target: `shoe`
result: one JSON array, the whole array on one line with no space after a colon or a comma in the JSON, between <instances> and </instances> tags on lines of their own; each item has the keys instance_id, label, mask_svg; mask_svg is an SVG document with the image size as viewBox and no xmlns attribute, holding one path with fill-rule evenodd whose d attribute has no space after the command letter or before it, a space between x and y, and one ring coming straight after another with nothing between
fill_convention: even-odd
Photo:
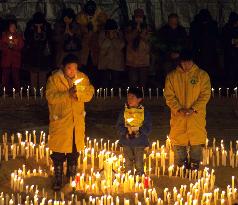
<instances>
[{"instance_id":1,"label":"shoe","mask_svg":"<svg viewBox=\"0 0 238 205\"><path fill-rule=\"evenodd\" d=\"M54 191L60 191L62 187L63 177L63 163L58 164L58 163L54 165L54 170L55 176L54 180L53 187L52 187Z\"/></svg>"}]
</instances>

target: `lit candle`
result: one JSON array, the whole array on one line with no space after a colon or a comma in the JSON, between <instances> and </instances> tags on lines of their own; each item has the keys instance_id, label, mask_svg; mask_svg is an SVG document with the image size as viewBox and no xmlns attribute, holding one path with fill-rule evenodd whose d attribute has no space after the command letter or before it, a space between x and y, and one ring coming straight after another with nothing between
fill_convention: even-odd
<instances>
[{"instance_id":1,"label":"lit candle","mask_svg":"<svg viewBox=\"0 0 238 205\"><path fill-rule=\"evenodd\" d=\"M30 92L29 94L30 91L29 90L30 87L28 85L27 90L27 98L29 101L30 96Z\"/></svg>"},{"instance_id":2,"label":"lit candle","mask_svg":"<svg viewBox=\"0 0 238 205\"><path fill-rule=\"evenodd\" d=\"M114 96L114 92L112 87L111 89L111 98L115 97Z\"/></svg>"},{"instance_id":3,"label":"lit candle","mask_svg":"<svg viewBox=\"0 0 238 205\"><path fill-rule=\"evenodd\" d=\"M229 96L229 88L226 89L227 99Z\"/></svg>"},{"instance_id":4,"label":"lit candle","mask_svg":"<svg viewBox=\"0 0 238 205\"><path fill-rule=\"evenodd\" d=\"M23 95L23 87L21 87L20 90L20 98L22 101Z\"/></svg>"},{"instance_id":5,"label":"lit candle","mask_svg":"<svg viewBox=\"0 0 238 205\"><path fill-rule=\"evenodd\" d=\"M41 87L40 90L40 96L42 100L43 98L43 87Z\"/></svg>"},{"instance_id":6,"label":"lit candle","mask_svg":"<svg viewBox=\"0 0 238 205\"><path fill-rule=\"evenodd\" d=\"M34 86L34 98L36 101L36 88Z\"/></svg>"},{"instance_id":7,"label":"lit candle","mask_svg":"<svg viewBox=\"0 0 238 205\"><path fill-rule=\"evenodd\" d=\"M236 99L238 95L237 94L238 90L237 92L237 88L238 87L234 88L235 96Z\"/></svg>"},{"instance_id":8,"label":"lit candle","mask_svg":"<svg viewBox=\"0 0 238 205\"><path fill-rule=\"evenodd\" d=\"M15 88L13 88L13 99L15 99Z\"/></svg>"},{"instance_id":9,"label":"lit candle","mask_svg":"<svg viewBox=\"0 0 238 205\"><path fill-rule=\"evenodd\" d=\"M214 99L215 95L215 89L214 88L210 89L212 90L212 96Z\"/></svg>"},{"instance_id":10,"label":"lit candle","mask_svg":"<svg viewBox=\"0 0 238 205\"><path fill-rule=\"evenodd\" d=\"M219 88L219 97L221 97L221 88Z\"/></svg>"},{"instance_id":11,"label":"lit candle","mask_svg":"<svg viewBox=\"0 0 238 205\"><path fill-rule=\"evenodd\" d=\"M150 100L152 96L151 92L151 88L149 88L149 98Z\"/></svg>"},{"instance_id":12,"label":"lit candle","mask_svg":"<svg viewBox=\"0 0 238 205\"><path fill-rule=\"evenodd\" d=\"M3 96L4 100L6 96L6 89L7 88L3 87Z\"/></svg>"}]
</instances>

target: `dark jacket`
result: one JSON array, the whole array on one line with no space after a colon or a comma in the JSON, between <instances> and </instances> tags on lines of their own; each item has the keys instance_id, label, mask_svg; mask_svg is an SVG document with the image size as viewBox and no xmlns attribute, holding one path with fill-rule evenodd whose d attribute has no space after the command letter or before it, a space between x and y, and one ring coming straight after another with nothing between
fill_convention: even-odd
<instances>
[{"instance_id":1,"label":"dark jacket","mask_svg":"<svg viewBox=\"0 0 238 205\"><path fill-rule=\"evenodd\" d=\"M117 125L116 125L118 133L120 137L119 143L123 146L138 147L145 147L149 146L149 143L148 136L150 133L152 129L152 122L150 113L145 109L144 114L144 121L142 126L140 127L139 132L139 137L132 139L127 139L126 135L127 135L128 130L125 126L124 111L124 110L120 113L118 118Z\"/></svg>"}]
</instances>

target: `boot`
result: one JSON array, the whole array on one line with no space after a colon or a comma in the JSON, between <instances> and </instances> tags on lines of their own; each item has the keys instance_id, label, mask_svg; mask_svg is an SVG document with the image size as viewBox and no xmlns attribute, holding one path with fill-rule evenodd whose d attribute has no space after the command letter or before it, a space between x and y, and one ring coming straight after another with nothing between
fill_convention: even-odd
<instances>
[{"instance_id":1,"label":"boot","mask_svg":"<svg viewBox=\"0 0 238 205\"><path fill-rule=\"evenodd\" d=\"M69 181L70 177L72 177L72 180L74 180L77 173L77 163L75 162L71 163L67 163L67 171L66 175Z\"/></svg>"},{"instance_id":2,"label":"boot","mask_svg":"<svg viewBox=\"0 0 238 205\"><path fill-rule=\"evenodd\" d=\"M54 165L55 179L54 178L53 190L56 191L60 191L61 187L62 189L63 175L63 163L58 163Z\"/></svg>"}]
</instances>

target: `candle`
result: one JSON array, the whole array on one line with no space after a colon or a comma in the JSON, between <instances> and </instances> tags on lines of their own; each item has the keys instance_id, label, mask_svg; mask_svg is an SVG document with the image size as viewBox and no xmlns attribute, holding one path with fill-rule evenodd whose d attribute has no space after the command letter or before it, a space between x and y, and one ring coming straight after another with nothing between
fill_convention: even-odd
<instances>
[{"instance_id":1,"label":"candle","mask_svg":"<svg viewBox=\"0 0 238 205\"><path fill-rule=\"evenodd\" d=\"M40 90L40 96L42 100L43 98L43 87L41 87Z\"/></svg>"},{"instance_id":2,"label":"candle","mask_svg":"<svg viewBox=\"0 0 238 205\"><path fill-rule=\"evenodd\" d=\"M3 87L3 96L4 100L6 96L6 89L7 88Z\"/></svg>"},{"instance_id":3,"label":"candle","mask_svg":"<svg viewBox=\"0 0 238 205\"><path fill-rule=\"evenodd\" d=\"M156 88L156 94L157 100L159 97L159 90L160 89Z\"/></svg>"},{"instance_id":4,"label":"candle","mask_svg":"<svg viewBox=\"0 0 238 205\"><path fill-rule=\"evenodd\" d=\"M210 89L212 90L212 95L213 99L215 96L214 92L215 94L215 89L214 88Z\"/></svg>"},{"instance_id":5,"label":"candle","mask_svg":"<svg viewBox=\"0 0 238 205\"><path fill-rule=\"evenodd\" d=\"M112 87L111 89L111 98L115 97L114 96L114 92Z\"/></svg>"},{"instance_id":6,"label":"candle","mask_svg":"<svg viewBox=\"0 0 238 205\"><path fill-rule=\"evenodd\" d=\"M30 95L29 90L30 87L28 85L27 90L27 99L29 100Z\"/></svg>"},{"instance_id":7,"label":"candle","mask_svg":"<svg viewBox=\"0 0 238 205\"><path fill-rule=\"evenodd\" d=\"M121 88L119 88L119 98L120 100L122 96L121 93Z\"/></svg>"},{"instance_id":8,"label":"candle","mask_svg":"<svg viewBox=\"0 0 238 205\"><path fill-rule=\"evenodd\" d=\"M219 97L221 97L221 88L219 88Z\"/></svg>"},{"instance_id":9,"label":"candle","mask_svg":"<svg viewBox=\"0 0 238 205\"><path fill-rule=\"evenodd\" d=\"M151 92L151 88L149 88L149 98L150 100L152 96Z\"/></svg>"},{"instance_id":10,"label":"candle","mask_svg":"<svg viewBox=\"0 0 238 205\"><path fill-rule=\"evenodd\" d=\"M15 89L13 87L13 99L15 99Z\"/></svg>"},{"instance_id":11,"label":"candle","mask_svg":"<svg viewBox=\"0 0 238 205\"><path fill-rule=\"evenodd\" d=\"M21 87L20 90L20 98L22 101L23 95L23 87Z\"/></svg>"},{"instance_id":12,"label":"candle","mask_svg":"<svg viewBox=\"0 0 238 205\"><path fill-rule=\"evenodd\" d=\"M229 96L229 88L226 89L227 99Z\"/></svg>"},{"instance_id":13,"label":"candle","mask_svg":"<svg viewBox=\"0 0 238 205\"><path fill-rule=\"evenodd\" d=\"M238 95L237 94L237 88L238 87L234 88L235 96L236 99Z\"/></svg>"},{"instance_id":14,"label":"candle","mask_svg":"<svg viewBox=\"0 0 238 205\"><path fill-rule=\"evenodd\" d=\"M34 86L34 98L36 101L36 88Z\"/></svg>"}]
</instances>

